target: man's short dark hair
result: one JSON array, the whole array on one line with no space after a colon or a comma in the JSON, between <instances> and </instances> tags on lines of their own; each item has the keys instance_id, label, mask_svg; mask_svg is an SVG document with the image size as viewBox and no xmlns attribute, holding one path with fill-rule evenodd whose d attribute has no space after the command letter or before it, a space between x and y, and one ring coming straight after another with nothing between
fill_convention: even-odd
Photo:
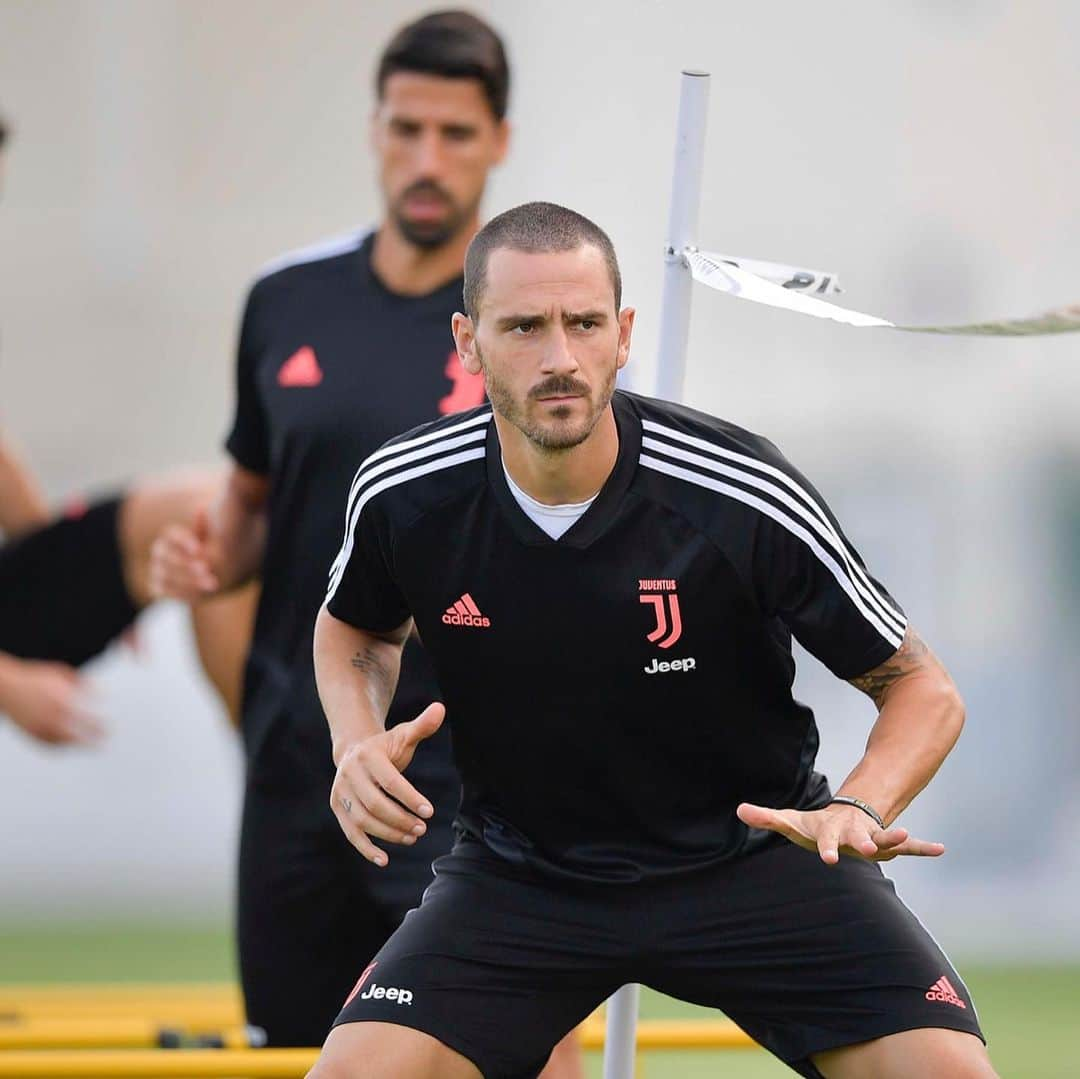
<instances>
[{"instance_id":1,"label":"man's short dark hair","mask_svg":"<svg viewBox=\"0 0 1080 1079\"><path fill-rule=\"evenodd\" d=\"M466 253L463 297L466 314L476 322L486 281L487 266L492 251L503 248L530 253L549 253L575 250L586 244L595 246L603 256L611 278L616 311L620 310L622 285L616 254L610 238L599 226L579 213L559 205L546 202L532 202L515 207L493 218L474 237Z\"/></svg>"},{"instance_id":2,"label":"man's short dark hair","mask_svg":"<svg viewBox=\"0 0 1080 1079\"><path fill-rule=\"evenodd\" d=\"M382 99L386 80L396 72L413 72L455 79L474 79L480 82L495 119L500 122L506 115L509 93L510 73L503 43L498 35L485 21L463 10L446 10L431 13L401 28L383 51L377 70L376 87L378 98Z\"/></svg>"}]
</instances>

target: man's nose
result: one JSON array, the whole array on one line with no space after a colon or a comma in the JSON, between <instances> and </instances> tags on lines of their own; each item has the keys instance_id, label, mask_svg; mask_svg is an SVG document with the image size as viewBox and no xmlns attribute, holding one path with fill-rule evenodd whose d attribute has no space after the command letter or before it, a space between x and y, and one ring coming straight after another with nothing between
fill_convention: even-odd
<instances>
[{"instance_id":1,"label":"man's nose","mask_svg":"<svg viewBox=\"0 0 1080 1079\"><path fill-rule=\"evenodd\" d=\"M418 140L415 163L421 175L428 179L441 179L445 164L445 149L443 141L438 131L430 130L422 133Z\"/></svg>"},{"instance_id":2,"label":"man's nose","mask_svg":"<svg viewBox=\"0 0 1080 1079\"><path fill-rule=\"evenodd\" d=\"M551 333L544 351L543 364L544 373L569 373L577 370L578 366L571 342L563 326L557 326Z\"/></svg>"}]
</instances>

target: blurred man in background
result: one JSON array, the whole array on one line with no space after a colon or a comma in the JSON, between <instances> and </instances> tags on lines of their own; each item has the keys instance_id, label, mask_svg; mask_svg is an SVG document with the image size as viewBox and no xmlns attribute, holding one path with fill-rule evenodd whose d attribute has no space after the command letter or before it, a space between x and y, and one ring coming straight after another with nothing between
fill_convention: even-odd
<instances>
[{"instance_id":1,"label":"blurred man in background","mask_svg":"<svg viewBox=\"0 0 1080 1079\"><path fill-rule=\"evenodd\" d=\"M326 591L326 568L341 542L340 500L356 464L387 438L433 417L477 406L483 399L483 380L461 368L448 327L461 298L464 251L478 227L480 205L489 172L507 153L509 71L501 39L486 23L462 11L429 15L403 28L383 51L376 76L377 104L371 128L386 213L377 228L284 257L264 272L250 292L240 332L236 412L227 447L235 462L222 499L191 528L168 528L155 548L154 583L162 593L195 602L261 575L263 588L246 676L242 723L248 762L239 867L238 948L249 1021L265 1029L273 1045L319 1044L360 970L419 899L431 877L430 862L448 849L460 791L447 733L424 744L411 772L431 795L435 815L413 835L403 857L386 874L360 858L343 838L327 805L334 769L311 662L313 622ZM408 720L439 691L429 662L416 639L409 641L388 725ZM554 1066L562 1076L581 1075L576 1049L560 1049Z\"/></svg>"},{"instance_id":2,"label":"blurred man in background","mask_svg":"<svg viewBox=\"0 0 1080 1079\"><path fill-rule=\"evenodd\" d=\"M129 490L91 503L75 499L58 515L53 514L32 472L0 429L0 625L0 711L31 737L50 744L87 744L98 740L105 731L87 682L76 669L100 653L130 628L139 611L153 600L149 582L150 547L155 536L169 523L190 520L198 507L214 494L222 479L217 472L203 471L135 483ZM239 708L242 643L250 636L254 594L253 590L193 607L197 646L206 672L235 723ZM0 176L2 180L8 129L0 117Z\"/></svg>"}]
</instances>

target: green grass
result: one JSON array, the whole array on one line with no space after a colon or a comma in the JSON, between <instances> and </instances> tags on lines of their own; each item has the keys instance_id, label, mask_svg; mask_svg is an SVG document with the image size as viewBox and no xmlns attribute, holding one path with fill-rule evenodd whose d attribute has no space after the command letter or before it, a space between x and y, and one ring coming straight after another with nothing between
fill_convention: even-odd
<instances>
[{"instance_id":1,"label":"green grass","mask_svg":"<svg viewBox=\"0 0 1080 1079\"><path fill-rule=\"evenodd\" d=\"M213 927L105 926L89 927L29 927L0 929L0 981L72 981L221 980L235 977L230 935L225 929ZM1008 1079L1070 1079L1080 1074L1071 1042L1071 1025L1080 1009L1080 966L992 966L969 963L960 966L976 1000L998 1072ZM726 1052L654 1052L642 1055L639 1079L776 1079L795 1074L759 1051ZM643 996L642 1015L654 1017L701 1017L710 1014L647 991ZM598 1054L590 1054L589 1078L598 1079L601 1073Z\"/></svg>"},{"instance_id":2,"label":"green grass","mask_svg":"<svg viewBox=\"0 0 1080 1079\"><path fill-rule=\"evenodd\" d=\"M201 926L162 927L158 925L73 926L67 925L0 929L0 981L50 982L55 981L173 981L232 980L236 977L230 933L226 929Z\"/></svg>"}]
</instances>

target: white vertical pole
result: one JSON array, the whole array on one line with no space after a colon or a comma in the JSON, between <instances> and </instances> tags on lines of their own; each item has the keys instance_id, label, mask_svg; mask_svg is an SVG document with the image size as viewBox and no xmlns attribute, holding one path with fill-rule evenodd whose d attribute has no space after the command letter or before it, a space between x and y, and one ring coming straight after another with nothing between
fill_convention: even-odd
<instances>
[{"instance_id":1,"label":"white vertical pole","mask_svg":"<svg viewBox=\"0 0 1080 1079\"><path fill-rule=\"evenodd\" d=\"M683 71L677 123L674 166L668 227L665 243L665 263L657 364L656 397L677 402L682 396L685 367L685 356L690 319L693 279L683 257L684 248L695 243L700 196L710 75L699 71Z\"/></svg>"},{"instance_id":2,"label":"white vertical pole","mask_svg":"<svg viewBox=\"0 0 1080 1079\"><path fill-rule=\"evenodd\" d=\"M683 71L678 114L673 179L667 238L665 244L665 270L661 308L656 395L663 399L678 401L682 393L693 281L681 252L695 241L700 194L710 75L699 71ZM609 999L607 1009L603 1079L633 1079L636 1053L636 1034L640 987L626 984Z\"/></svg>"},{"instance_id":3,"label":"white vertical pole","mask_svg":"<svg viewBox=\"0 0 1080 1079\"><path fill-rule=\"evenodd\" d=\"M609 1000L607 1006L605 1047L603 1063L603 1079L634 1079L636 1051L636 1033L640 988L636 983L622 986Z\"/></svg>"}]
</instances>

